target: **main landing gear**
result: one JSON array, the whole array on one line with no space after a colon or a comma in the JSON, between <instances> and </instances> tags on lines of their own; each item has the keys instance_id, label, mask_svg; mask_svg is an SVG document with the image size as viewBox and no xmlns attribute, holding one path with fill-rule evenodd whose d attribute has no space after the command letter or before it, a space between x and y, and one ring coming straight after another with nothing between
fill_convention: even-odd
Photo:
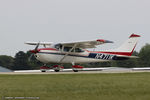
<instances>
[{"instance_id":1,"label":"main landing gear","mask_svg":"<svg viewBox=\"0 0 150 100\"><path fill-rule=\"evenodd\" d=\"M60 72L59 71L64 69L64 67L60 65L55 65L51 67L49 67L45 65L40 67L41 72L46 72L51 69L52 69L56 72ZM85 67L78 65L73 65L72 68L73 71L76 72L80 71Z\"/></svg>"},{"instance_id":2,"label":"main landing gear","mask_svg":"<svg viewBox=\"0 0 150 100\"><path fill-rule=\"evenodd\" d=\"M52 66L52 68L45 65L40 67L41 72L46 72L48 70L52 69L56 72L58 72L63 69L64 69L64 67L60 65L56 65Z\"/></svg>"},{"instance_id":3,"label":"main landing gear","mask_svg":"<svg viewBox=\"0 0 150 100\"><path fill-rule=\"evenodd\" d=\"M85 67L78 65L73 65L72 67L74 72L78 72L78 71L83 69Z\"/></svg>"},{"instance_id":4,"label":"main landing gear","mask_svg":"<svg viewBox=\"0 0 150 100\"><path fill-rule=\"evenodd\" d=\"M60 65L54 65L53 68L55 72L59 72L60 70L64 69L64 67Z\"/></svg>"}]
</instances>

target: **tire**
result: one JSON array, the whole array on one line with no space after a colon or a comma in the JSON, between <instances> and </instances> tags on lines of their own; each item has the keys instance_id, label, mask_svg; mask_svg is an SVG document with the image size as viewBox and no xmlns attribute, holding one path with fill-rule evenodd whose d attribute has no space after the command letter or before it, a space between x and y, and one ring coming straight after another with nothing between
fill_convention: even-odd
<instances>
[{"instance_id":1,"label":"tire","mask_svg":"<svg viewBox=\"0 0 150 100\"><path fill-rule=\"evenodd\" d=\"M55 70L55 72L59 72L61 70Z\"/></svg>"},{"instance_id":2,"label":"tire","mask_svg":"<svg viewBox=\"0 0 150 100\"><path fill-rule=\"evenodd\" d=\"M78 70L73 70L74 72L78 72Z\"/></svg>"},{"instance_id":3,"label":"tire","mask_svg":"<svg viewBox=\"0 0 150 100\"><path fill-rule=\"evenodd\" d=\"M46 72L46 70L42 70L41 72Z\"/></svg>"}]
</instances>

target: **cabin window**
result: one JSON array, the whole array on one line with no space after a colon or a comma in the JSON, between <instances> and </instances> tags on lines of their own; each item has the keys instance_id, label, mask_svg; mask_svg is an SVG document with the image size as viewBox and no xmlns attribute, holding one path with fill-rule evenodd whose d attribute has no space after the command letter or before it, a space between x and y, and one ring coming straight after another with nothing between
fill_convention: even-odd
<instances>
[{"instance_id":1,"label":"cabin window","mask_svg":"<svg viewBox=\"0 0 150 100\"><path fill-rule=\"evenodd\" d=\"M85 52L83 50L79 48L75 48L75 52Z\"/></svg>"},{"instance_id":2,"label":"cabin window","mask_svg":"<svg viewBox=\"0 0 150 100\"><path fill-rule=\"evenodd\" d=\"M56 44L55 47L57 50L60 50L65 52L69 52L72 48L73 47L67 47L63 46L60 44ZM79 48L76 48L71 51L72 52L77 52L78 53L83 52L85 51Z\"/></svg>"},{"instance_id":3,"label":"cabin window","mask_svg":"<svg viewBox=\"0 0 150 100\"><path fill-rule=\"evenodd\" d=\"M73 48L71 47L64 47L64 51L67 52L68 52ZM70 51L73 52L75 50Z\"/></svg>"},{"instance_id":4,"label":"cabin window","mask_svg":"<svg viewBox=\"0 0 150 100\"><path fill-rule=\"evenodd\" d=\"M77 53L81 52L85 52L83 50L79 48L76 48L71 51L72 52L79 52ZM68 52L73 48L71 47L64 47L64 51L67 52Z\"/></svg>"}]
</instances>

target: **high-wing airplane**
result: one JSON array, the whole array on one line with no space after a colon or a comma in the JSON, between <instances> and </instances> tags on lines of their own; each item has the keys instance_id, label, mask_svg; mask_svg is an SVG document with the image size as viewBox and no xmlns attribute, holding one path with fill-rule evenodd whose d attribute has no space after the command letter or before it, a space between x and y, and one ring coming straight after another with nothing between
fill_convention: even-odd
<instances>
[{"instance_id":1,"label":"high-wing airplane","mask_svg":"<svg viewBox=\"0 0 150 100\"><path fill-rule=\"evenodd\" d=\"M141 35L132 34L127 41L124 42L119 48L105 51L90 51L85 49L92 48L96 48L97 45L101 45L107 43L113 43L112 41L101 39L99 39L92 41L72 42L70 43L59 43L55 44L50 42L26 42L26 44L30 45L34 45L36 46L34 50L30 50L30 52L31 52L35 55L36 59L46 64L40 68L42 72L46 72L46 70L51 69L45 65L47 64L52 63L57 63L59 64L51 67L57 72L58 72L65 67L62 66L62 64L67 63L71 63L73 71L76 72L79 70L83 69L83 66L77 65L76 64L84 63L97 62L109 61L116 60L125 60L131 58L139 58L135 56L131 56L135 48L137 43L140 36ZM39 48L40 44L41 45L45 46L43 48Z\"/></svg>"}]
</instances>

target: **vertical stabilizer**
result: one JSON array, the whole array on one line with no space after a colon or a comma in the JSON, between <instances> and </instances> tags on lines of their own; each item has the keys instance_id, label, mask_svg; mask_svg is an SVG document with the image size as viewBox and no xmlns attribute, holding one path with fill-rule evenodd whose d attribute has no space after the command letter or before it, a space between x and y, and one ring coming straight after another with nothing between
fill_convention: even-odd
<instances>
[{"instance_id":1,"label":"vertical stabilizer","mask_svg":"<svg viewBox=\"0 0 150 100\"><path fill-rule=\"evenodd\" d=\"M141 35L132 34L129 38L129 39L124 42L119 48L115 49L105 52L105 53L114 54L120 55L131 56L135 48L137 43L140 36Z\"/></svg>"},{"instance_id":2,"label":"vertical stabilizer","mask_svg":"<svg viewBox=\"0 0 150 100\"><path fill-rule=\"evenodd\" d=\"M117 49L116 50L116 51L121 52L133 52L133 51L135 48L137 43L140 36L141 35L132 34L127 41L126 41Z\"/></svg>"}]
</instances>

